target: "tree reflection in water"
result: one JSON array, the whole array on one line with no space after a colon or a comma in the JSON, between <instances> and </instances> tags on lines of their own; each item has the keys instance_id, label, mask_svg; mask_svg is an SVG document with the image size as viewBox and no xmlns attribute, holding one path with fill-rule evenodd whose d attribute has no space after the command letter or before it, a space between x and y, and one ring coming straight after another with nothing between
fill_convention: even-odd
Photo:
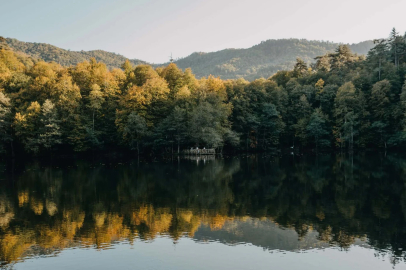
<instances>
[{"instance_id":1,"label":"tree reflection in water","mask_svg":"<svg viewBox=\"0 0 406 270\"><path fill-rule=\"evenodd\" d=\"M240 156L226 159L182 160L154 163L111 162L103 163L64 160L52 165L36 162L22 165L13 172L6 169L0 177L0 262L4 266L34 255L55 254L67 247L94 247L98 249L105 249L118 242L132 242L138 239L150 241L161 235L171 237L175 242L182 237L188 237L200 241L215 240L226 244L249 243L271 250L295 250L334 246L346 250L352 245L361 244L375 249L377 254L389 256L393 265L405 260L406 240L406 159L398 156L365 155L356 156L332 155L272 158L261 156Z\"/></svg>"}]
</instances>

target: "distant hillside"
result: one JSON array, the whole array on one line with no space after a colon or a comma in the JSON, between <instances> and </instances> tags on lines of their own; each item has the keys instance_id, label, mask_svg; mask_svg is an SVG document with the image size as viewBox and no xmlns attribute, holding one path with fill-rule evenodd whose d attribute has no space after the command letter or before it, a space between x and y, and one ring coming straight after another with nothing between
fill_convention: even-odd
<instances>
[{"instance_id":1,"label":"distant hillside","mask_svg":"<svg viewBox=\"0 0 406 270\"><path fill-rule=\"evenodd\" d=\"M306 63L314 62L315 57L335 50L340 44L336 43L298 39L282 39L280 40L270 40L266 41L247 49L226 49L221 51L209 53L194 53L187 57L180 59L174 62L182 69L191 67L197 77L207 76L209 74L219 76L223 79L230 79L242 77L246 79L251 80L262 77L266 78L281 69L292 69L297 57L302 58ZM366 41L356 44L350 45L351 49L358 54L366 54L373 45L373 41Z\"/></svg>"},{"instance_id":2,"label":"distant hillside","mask_svg":"<svg viewBox=\"0 0 406 270\"><path fill-rule=\"evenodd\" d=\"M19 41L15 39L7 38L6 41L9 47L10 47L15 51L19 51L24 53L35 58L43 59L43 60L48 62L53 61L65 66L75 65L80 62L87 60L93 57L98 61L102 61L110 68L115 68L119 67L124 63L127 58L121 55L115 53L107 52L102 50L84 51L73 51L62 49L58 47L51 45L43 43L37 43L25 42ZM145 64L146 62L136 59L132 59L134 60L130 60L134 65Z\"/></svg>"},{"instance_id":3,"label":"distant hillside","mask_svg":"<svg viewBox=\"0 0 406 270\"><path fill-rule=\"evenodd\" d=\"M191 67L197 77L201 77L211 75L219 76L223 79L233 79L242 77L248 80L253 80L257 78L263 77L267 78L279 70L292 68L298 56L308 63L313 62L315 57L335 50L339 44L337 43L318 41L312 41L301 39L281 39L279 40L268 40L247 49L227 49L216 52L204 53L200 52L194 53L184 58L174 61L178 66L183 69ZM48 61L55 61L65 66L74 65L78 63L89 59L95 57L97 61L102 61L110 68L115 68L120 67L127 58L118 54L100 50L88 51L71 51L59 48L50 44L24 42L8 38L7 43L13 50L22 52L35 58L39 58ZM351 49L358 54L366 54L373 45L373 41L365 41L360 43L350 45ZM134 65L143 64L147 62L133 58L131 61ZM153 65L156 67L168 64Z\"/></svg>"}]
</instances>

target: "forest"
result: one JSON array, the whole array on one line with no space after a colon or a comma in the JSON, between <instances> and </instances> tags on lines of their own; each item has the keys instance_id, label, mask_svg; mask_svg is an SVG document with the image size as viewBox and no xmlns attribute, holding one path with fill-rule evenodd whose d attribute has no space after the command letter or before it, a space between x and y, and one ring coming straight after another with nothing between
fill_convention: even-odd
<instances>
[{"instance_id":1,"label":"forest","mask_svg":"<svg viewBox=\"0 0 406 270\"><path fill-rule=\"evenodd\" d=\"M243 78L250 81L263 77L267 78L271 75L280 70L290 69L294 64L298 56L307 63L311 63L316 56L325 54L329 52L333 52L340 44L326 41L318 41L302 39L280 39L278 40L268 40L247 49L226 49L215 52L196 52L186 57L173 59L174 63L183 70L187 68L191 68L196 78L208 77L210 75L224 79L234 79ZM118 54L101 50L83 51L76 51L66 50L49 44L41 43L24 42L16 39L7 38L6 43L12 50L26 54L31 57L49 62L53 61L64 66L71 66L94 58L99 62L103 62L109 69L120 68L127 58ZM350 49L356 53L366 55L369 50L373 47L373 41L369 40L349 45ZM149 64L155 68L167 66L169 62L165 63L153 64L137 59L128 59L130 63L134 65Z\"/></svg>"},{"instance_id":2,"label":"forest","mask_svg":"<svg viewBox=\"0 0 406 270\"><path fill-rule=\"evenodd\" d=\"M400 35L394 28L388 38L375 40L373 48L364 56L353 53L347 45L340 45L334 52L316 57L314 63L309 65L299 57L292 70L279 71L269 78L256 79L250 82L243 79L225 80L211 76L197 79L191 69L181 70L173 62L164 67L154 68L148 65L133 66L129 61L125 61L120 69L109 69L105 64L94 59L66 67L54 62L44 62L15 51L9 48L4 37L0 42L0 148L4 155L23 153L38 155L52 152L67 153L94 151L132 151L139 154L179 153L183 149L194 147L215 148L219 151L243 152L259 152L290 148L303 150L324 151L378 148L400 148L406 146L406 35Z\"/></svg>"}]
</instances>

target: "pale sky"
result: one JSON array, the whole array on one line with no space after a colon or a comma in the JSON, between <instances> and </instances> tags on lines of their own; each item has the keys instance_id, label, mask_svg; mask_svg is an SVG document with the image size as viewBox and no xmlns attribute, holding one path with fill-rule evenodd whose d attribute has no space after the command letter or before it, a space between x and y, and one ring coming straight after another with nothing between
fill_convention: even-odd
<instances>
[{"instance_id":1,"label":"pale sky","mask_svg":"<svg viewBox=\"0 0 406 270\"><path fill-rule=\"evenodd\" d=\"M174 58L183 57L197 51L209 52L229 48L247 48L269 39L294 38L304 38L314 40L327 40L336 42L351 43L388 36L394 26L402 35L406 30L406 0L292 0L126 0L0 0L0 36L15 38L22 41L48 43L65 49L78 50L91 50L100 49L121 54L129 58L135 58L154 63L168 62L171 52Z\"/></svg>"}]
</instances>

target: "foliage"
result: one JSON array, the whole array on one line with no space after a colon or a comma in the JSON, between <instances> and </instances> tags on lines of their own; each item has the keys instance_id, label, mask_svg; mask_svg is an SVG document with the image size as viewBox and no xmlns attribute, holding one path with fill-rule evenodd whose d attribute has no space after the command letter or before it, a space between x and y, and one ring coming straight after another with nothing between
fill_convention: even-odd
<instances>
[{"instance_id":1,"label":"foliage","mask_svg":"<svg viewBox=\"0 0 406 270\"><path fill-rule=\"evenodd\" d=\"M206 77L212 75L226 79L233 79L242 78L253 80L263 77L267 78L278 71L291 68L295 64L296 58L302 58L305 64L310 64L316 56L322 55L333 52L335 48L340 45L337 43L318 41L313 41L302 39L282 39L278 40L270 40L264 41L259 44L247 49L227 49L216 52L205 53L199 52L194 53L184 58L177 59L174 63L182 69L192 68L198 78ZM22 52L34 58L43 60L49 62L53 61L64 66L74 66L81 62L88 61L93 57L99 62L103 62L110 69L123 67L121 66L126 60L130 65L141 65L147 63L137 59L130 60L121 55L100 50L90 51L71 51L62 49L48 44L40 43L21 42L15 39L6 39L7 44L15 51ZM164 64L157 64L153 67L165 67L160 75L166 79L171 89L176 87L176 69L172 69L170 63ZM363 55L367 54L368 50L373 47L373 41L365 41L360 43L350 45L350 48L355 52ZM174 76L169 80L168 76Z\"/></svg>"},{"instance_id":2,"label":"foliage","mask_svg":"<svg viewBox=\"0 0 406 270\"><path fill-rule=\"evenodd\" d=\"M316 149L318 152L331 146L352 149L370 147L406 147L406 56L406 39L392 31L389 39L379 40L366 57L352 53L349 46L343 45L316 58L314 64L309 65L306 60L298 58L291 66L291 70L280 71L268 79L262 78L249 82L241 78L236 80L224 80L214 76L196 78L191 69L182 70L174 63L156 68L145 64L133 66L131 62L125 61L120 65L122 69L109 69L107 65L93 58L66 68L54 62L48 63L15 53L4 45L0 51L0 120L2 149L12 153L13 144L28 152L41 153L45 151L69 149L76 151L99 148L104 149L136 150L140 152L173 153L192 147L224 149L231 151L265 151L283 147ZM287 45L281 42L270 42L258 45L255 49L265 48L271 44ZM289 40L298 46L303 42L310 46L312 42Z\"/></svg>"}]
</instances>

